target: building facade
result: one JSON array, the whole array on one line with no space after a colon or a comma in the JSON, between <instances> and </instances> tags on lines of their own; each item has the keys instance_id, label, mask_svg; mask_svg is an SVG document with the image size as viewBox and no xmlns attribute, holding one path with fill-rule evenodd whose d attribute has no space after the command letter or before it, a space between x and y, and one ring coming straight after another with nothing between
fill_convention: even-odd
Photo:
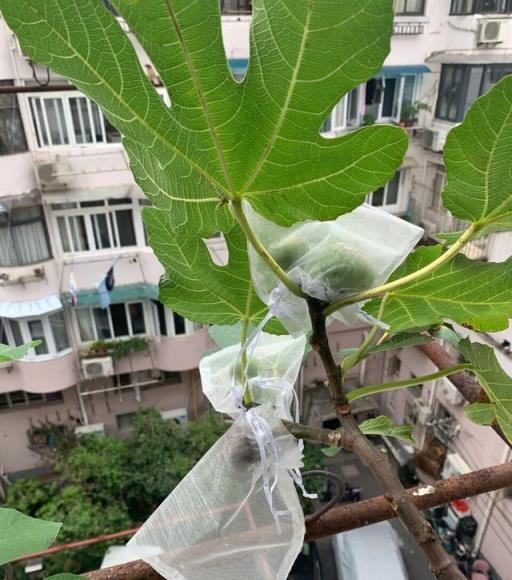
<instances>
[{"instance_id":1,"label":"building facade","mask_svg":"<svg viewBox=\"0 0 512 580\"><path fill-rule=\"evenodd\" d=\"M38 472L45 464L42 451L52 445L44 426L49 422L66 430L88 430L122 435L129 430L132 414L142 406L156 406L168 417L182 422L204 410L198 371L199 358L211 346L207 330L180 317L159 303L157 286L163 270L147 244L140 210L148 203L132 178L119 135L93 103L23 54L13 34L0 18L0 86L32 87L32 92L0 96L0 342L15 345L42 338L43 342L21 361L0 365L0 472L15 476ZM410 145L402 167L385 187L368 195L368 202L425 227L425 241L430 243L438 232L460 230L465 226L443 209L440 195L446 180L441 156L448 131L459 123L472 102L512 69L512 0L397 0L391 51L379 74L341 99L321 129L327 139L365 125L390 122L402 126L410 136ZM446 379L364 402L358 410L362 417L381 408L398 423L409 422L415 427L416 449L392 447L400 461L416 455L433 477L472 470L510 459L504 446L491 430L471 424L463 417L463 402ZM512 502L507 491L471 500L472 509L479 523L478 544L502 577L506 579L512 523ZM419 351L410 349L373 359L348 378L352 387L432 372L433 364ZM222 0L224 42L234 77L243 78L249 57L250 0ZM323 377L319 361L313 354L306 360L299 384L303 416L313 424L329 426L335 418L321 384ZM512 255L512 234L499 233L470 244L465 251L473 259L501 261ZM366 328L331 327L331 341L335 351L360 343ZM512 364L509 355L512 332L480 338L497 348L506 371ZM97 286L112 267L116 278L110 306L103 310ZM139 48L140 60L164 100L169 99L143 51ZM221 263L226 257L221 238L208 241L213 257ZM77 305L70 306L70 288L76 288Z\"/></svg>"}]
</instances>

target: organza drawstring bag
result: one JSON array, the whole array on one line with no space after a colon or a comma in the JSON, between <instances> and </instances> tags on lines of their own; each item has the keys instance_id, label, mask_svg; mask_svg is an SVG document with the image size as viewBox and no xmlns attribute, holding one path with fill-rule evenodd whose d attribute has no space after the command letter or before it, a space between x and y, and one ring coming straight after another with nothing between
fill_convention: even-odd
<instances>
[{"instance_id":1,"label":"organza drawstring bag","mask_svg":"<svg viewBox=\"0 0 512 580\"><path fill-rule=\"evenodd\" d=\"M231 415L237 419L224 436L213 446L141 528L128 544L129 548L152 566L165 578L175 580L285 580L303 544L305 529L303 512L295 486L299 486L307 497L300 475L303 445L286 430L281 419L292 419L291 408L294 402L297 414L297 401L293 386L299 372L307 338L277 337L263 333L264 320L244 346L228 347L201 360L200 370L204 389L215 409ZM261 404L248 410L243 407L243 390L248 388L253 401ZM246 356L243 380L240 369L243 352Z\"/></svg>"},{"instance_id":2,"label":"organza drawstring bag","mask_svg":"<svg viewBox=\"0 0 512 580\"><path fill-rule=\"evenodd\" d=\"M304 355L307 340L304 335L297 337L271 335L261 331L252 343L253 348L248 347L246 376L248 380L246 385L254 402L260 404L269 402L273 404L278 416L283 419L291 420L290 411L293 402L294 392L293 387L299 374ZM217 411L234 416L240 414L240 406L243 389L241 367L240 344L225 348L202 359L200 363L200 371L203 391Z\"/></svg>"},{"instance_id":3,"label":"organza drawstring bag","mask_svg":"<svg viewBox=\"0 0 512 580\"><path fill-rule=\"evenodd\" d=\"M422 229L375 207L365 204L333 221L327 222L308 221L296 224L290 228L281 227L263 218L246 203L244 207L259 238L270 254L307 295L329 303L348 297L384 283L409 254L424 234ZM258 295L264 303L268 304L275 287L281 286L282 294L275 314L291 334L296 336L311 328L306 302L282 286L277 277L249 244L251 275ZM358 304L344 308L335 314L336 318L348 324L354 323L357 318L369 320Z\"/></svg>"}]
</instances>

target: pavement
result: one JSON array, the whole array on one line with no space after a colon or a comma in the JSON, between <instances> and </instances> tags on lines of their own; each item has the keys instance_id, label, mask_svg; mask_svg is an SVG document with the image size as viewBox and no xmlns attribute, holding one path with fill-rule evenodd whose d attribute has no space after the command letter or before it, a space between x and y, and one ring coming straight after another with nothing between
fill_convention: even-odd
<instances>
[{"instance_id":1,"label":"pavement","mask_svg":"<svg viewBox=\"0 0 512 580\"><path fill-rule=\"evenodd\" d=\"M327 459L327 469L341 476L350 485L363 487L363 499L368 499L382 494L382 490L368 468L354 454L342 451L336 457ZM427 560L412 538L397 519L391 523L396 530L402 542L402 553L410 580L435 580L429 569ZM338 580L334 560L334 555L330 538L319 540L318 544L323 571L323 580ZM378 580L378 562L376 562L375 580ZM391 455L390 460L394 461Z\"/></svg>"}]
</instances>

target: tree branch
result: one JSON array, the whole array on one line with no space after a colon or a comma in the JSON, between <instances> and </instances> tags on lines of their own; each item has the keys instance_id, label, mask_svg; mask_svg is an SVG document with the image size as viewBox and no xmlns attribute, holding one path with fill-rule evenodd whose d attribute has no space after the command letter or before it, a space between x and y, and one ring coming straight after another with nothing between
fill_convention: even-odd
<instances>
[{"instance_id":1,"label":"tree branch","mask_svg":"<svg viewBox=\"0 0 512 580\"><path fill-rule=\"evenodd\" d=\"M389 505L416 540L428 559L433 573L438 580L463 580L464 576L458 568L455 562L446 552L440 540L427 520L408 495L387 457L374 447L360 430L350 410L350 405L343 391L343 379L340 367L335 362L328 342L324 312L325 304L312 298L307 298L313 331L311 342L313 349L317 351L323 363L327 375L329 388L334 405L342 423L344 446L353 451L365 462L382 486Z\"/></svg>"}]
</instances>

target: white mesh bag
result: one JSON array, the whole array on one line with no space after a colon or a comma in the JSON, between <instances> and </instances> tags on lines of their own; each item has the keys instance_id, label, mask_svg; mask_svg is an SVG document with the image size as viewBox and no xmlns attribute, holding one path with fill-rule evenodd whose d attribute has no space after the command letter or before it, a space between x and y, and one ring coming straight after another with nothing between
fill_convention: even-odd
<instances>
[{"instance_id":1,"label":"white mesh bag","mask_svg":"<svg viewBox=\"0 0 512 580\"><path fill-rule=\"evenodd\" d=\"M305 335L294 339L289 336L276 336L261 332L253 342L254 347L247 349L247 369L248 387L255 403L271 402L277 410L277 415L283 419L290 419L289 410L294 396L293 388L301 366L307 341ZM218 412L234 415L239 413L243 389L242 380L240 352L241 346L238 344L221 350L203 358L200 363L200 369L203 391Z\"/></svg>"},{"instance_id":2,"label":"white mesh bag","mask_svg":"<svg viewBox=\"0 0 512 580\"><path fill-rule=\"evenodd\" d=\"M263 218L246 203L245 209L259 238L273 257L305 293L320 300L330 303L384 283L395 269L401 264L424 234L422 229L387 212L365 204L333 221L327 222L308 221L296 224L290 228L281 227ZM279 303L276 308L277 316L291 334L296 336L310 327L306 303L283 287ZM268 305L273 291L279 284L279 280L249 244L249 253L252 277L259 297ZM336 314L343 322L352 322L354 313L360 312L359 307L349 307Z\"/></svg>"},{"instance_id":3,"label":"white mesh bag","mask_svg":"<svg viewBox=\"0 0 512 580\"><path fill-rule=\"evenodd\" d=\"M228 431L209 451L146 522L128 544L129 549L152 566L167 580L285 580L302 546L305 530L303 513L290 471L301 467L301 448L275 415L274 410L268 404L241 414Z\"/></svg>"}]
</instances>

